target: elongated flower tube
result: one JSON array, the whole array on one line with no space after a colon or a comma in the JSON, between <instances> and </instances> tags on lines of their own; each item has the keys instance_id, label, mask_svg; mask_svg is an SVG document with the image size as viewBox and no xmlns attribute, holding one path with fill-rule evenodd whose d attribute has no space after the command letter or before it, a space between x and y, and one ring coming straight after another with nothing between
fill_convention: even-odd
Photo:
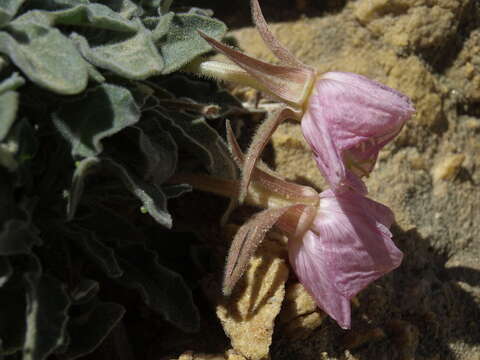
<instances>
[{"instance_id":1,"label":"elongated flower tube","mask_svg":"<svg viewBox=\"0 0 480 360\"><path fill-rule=\"evenodd\" d=\"M311 146L320 169L334 191L339 191L346 187L353 188L361 193L366 193L366 187L360 179L370 173L375 163L380 149L397 135L406 121L412 116L414 109L408 97L386 86L356 74L341 72L329 72L322 74L303 64L281 45L269 29L263 16L257 0L251 0L252 17L259 32L265 43L280 61L280 65L272 65L248 56L221 43L200 32L201 36L215 49L229 58L235 64L229 64L213 61L206 61L192 64L188 70L216 78L245 84L256 88L285 103L284 107L267 118L268 125L262 126L255 135L251 145L247 152L239 194L239 203L245 199L253 168L272 134L281 122L287 119L301 120L304 135Z\"/></svg>"}]
</instances>

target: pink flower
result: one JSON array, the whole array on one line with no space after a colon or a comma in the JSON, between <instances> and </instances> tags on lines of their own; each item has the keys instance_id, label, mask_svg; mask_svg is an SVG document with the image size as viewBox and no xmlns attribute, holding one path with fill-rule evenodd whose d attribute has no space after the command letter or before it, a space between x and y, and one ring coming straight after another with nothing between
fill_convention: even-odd
<instances>
[{"instance_id":1,"label":"pink flower","mask_svg":"<svg viewBox=\"0 0 480 360\"><path fill-rule=\"evenodd\" d=\"M400 265L403 255L391 240L392 235L389 229L393 221L393 215L389 208L365 197L367 190L361 178L372 171L380 150L399 133L406 121L412 116L414 109L408 97L386 86L356 74L341 72L329 72L322 74L302 63L280 44L267 27L257 0L251 0L253 19L265 43L280 61L281 65L272 65L253 58L235 50L202 33L199 34L214 48L232 60L235 64L222 64L211 60L192 64L193 71L221 79L234 81L255 87L285 104L272 113L258 129L245 156L241 152L228 126L227 133L233 156L242 170L238 203L248 199L251 178L263 191L266 199L285 198L290 205L271 206L254 216L241 227L234 238L227 261L223 290L228 295L245 270L251 256L270 228L275 226L290 236L288 246L290 262L300 281L315 299L318 305L344 328L350 328L350 300L367 285ZM310 145L321 171L332 187L318 195L314 190L287 183L269 171L264 171L264 166L257 167L257 162L270 137L280 123L286 119L300 119L304 136Z\"/></svg>"},{"instance_id":2,"label":"pink flower","mask_svg":"<svg viewBox=\"0 0 480 360\"><path fill-rule=\"evenodd\" d=\"M334 190L338 190L342 185L349 185L363 193L367 192L359 177L369 174L373 168L381 148L393 139L400 131L407 120L412 116L414 109L408 97L393 89L357 74L342 72L328 72L319 77L316 82L306 110L302 119L301 124L304 136L312 148L319 168Z\"/></svg>"},{"instance_id":3,"label":"pink flower","mask_svg":"<svg viewBox=\"0 0 480 360\"><path fill-rule=\"evenodd\" d=\"M280 123L286 119L294 119L301 120L304 135L311 146L320 169L335 192L347 186L355 189L361 193L367 193L366 188L360 178L368 175L374 166L380 149L398 134L406 121L412 116L414 109L408 97L395 90L357 74L341 72L328 72L321 75L314 69L302 63L280 44L268 28L257 0L251 0L252 16L256 26L265 43L280 61L280 65L274 65L255 59L229 47L202 33L199 34L214 48L234 62L237 66L210 61L202 62L195 71L222 79L247 84L267 93L286 105L266 119L255 135L247 154L247 160L243 168L239 199L240 203L244 200L253 170L258 159L272 134Z\"/></svg>"},{"instance_id":4,"label":"pink flower","mask_svg":"<svg viewBox=\"0 0 480 360\"><path fill-rule=\"evenodd\" d=\"M350 300L370 283L399 266L402 260L403 254L395 245L391 239L392 235L389 229L393 221L393 214L389 208L350 190L338 193L328 190L320 193L320 200L316 215L309 229L301 237L289 239L288 247L290 262L300 281L315 300L318 306L334 319L344 329L350 328L351 322Z\"/></svg>"},{"instance_id":5,"label":"pink flower","mask_svg":"<svg viewBox=\"0 0 480 360\"><path fill-rule=\"evenodd\" d=\"M300 281L315 300L317 304L343 328L350 328L350 299L372 282L400 265L403 255L391 240L392 235L389 229L394 220L394 215L389 208L368 198L354 190L347 188L340 192L326 190L319 194L311 188L287 182L274 173L255 168L253 174L253 181L255 185L247 197L247 202L256 205L255 201L261 199L267 203L262 206L268 208L255 215L241 226L233 240L227 260L223 288L225 294L230 294L236 283L240 279L246 268L251 256L271 228L275 226L289 237L288 250L290 262ZM241 168L246 160L227 121L227 138L234 158ZM274 203L280 198L290 199L286 202ZM258 192L255 196L253 189Z\"/></svg>"}]
</instances>

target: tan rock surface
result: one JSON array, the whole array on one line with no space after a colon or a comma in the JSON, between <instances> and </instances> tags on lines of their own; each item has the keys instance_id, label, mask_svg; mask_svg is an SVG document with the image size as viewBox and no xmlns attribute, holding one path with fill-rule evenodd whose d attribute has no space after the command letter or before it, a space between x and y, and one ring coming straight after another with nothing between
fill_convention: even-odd
<instances>
[{"instance_id":1,"label":"tan rock surface","mask_svg":"<svg viewBox=\"0 0 480 360\"><path fill-rule=\"evenodd\" d=\"M174 360L244 360L246 358L232 350L230 350L222 354L210 354L196 353L192 351L188 351L179 356L178 359L171 359Z\"/></svg>"},{"instance_id":2,"label":"tan rock surface","mask_svg":"<svg viewBox=\"0 0 480 360\"><path fill-rule=\"evenodd\" d=\"M424 0L401 0L397 1L383 0L361 0L354 5L354 14L356 19L376 36L381 36L387 44L406 48L415 49L441 47L449 37L457 31L461 19L470 0L442 0L438 1Z\"/></svg>"},{"instance_id":3,"label":"tan rock surface","mask_svg":"<svg viewBox=\"0 0 480 360\"><path fill-rule=\"evenodd\" d=\"M282 251L277 243L266 239L251 261L246 273L235 288L233 294L223 303L217 306L216 312L228 337L234 350L251 360L260 360L268 357L274 326L275 319L280 311L285 293L285 283L288 277L288 269L281 255Z\"/></svg>"},{"instance_id":4,"label":"tan rock surface","mask_svg":"<svg viewBox=\"0 0 480 360\"><path fill-rule=\"evenodd\" d=\"M288 285L283 306L278 318L278 323L281 329L279 330L282 334L291 338L306 338L310 333L321 325L326 315L325 313L318 308L315 302L305 289L301 283L293 283Z\"/></svg>"},{"instance_id":5,"label":"tan rock surface","mask_svg":"<svg viewBox=\"0 0 480 360\"><path fill-rule=\"evenodd\" d=\"M452 67L448 69L446 74L450 81L450 86L463 96L470 102L476 102L480 101L480 59L478 55L480 52L480 30L473 30L465 42Z\"/></svg>"}]
</instances>

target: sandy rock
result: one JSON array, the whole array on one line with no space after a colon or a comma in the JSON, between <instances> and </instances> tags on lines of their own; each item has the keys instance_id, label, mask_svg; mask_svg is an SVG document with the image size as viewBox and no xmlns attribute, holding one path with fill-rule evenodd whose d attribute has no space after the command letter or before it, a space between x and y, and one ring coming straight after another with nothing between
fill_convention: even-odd
<instances>
[{"instance_id":1,"label":"sandy rock","mask_svg":"<svg viewBox=\"0 0 480 360\"><path fill-rule=\"evenodd\" d=\"M363 329L356 329L347 333L343 340L343 343L346 349L354 349L369 343L375 342L384 339L386 336L384 330L378 327L373 328Z\"/></svg>"},{"instance_id":2,"label":"sandy rock","mask_svg":"<svg viewBox=\"0 0 480 360\"><path fill-rule=\"evenodd\" d=\"M272 339L275 319L280 311L285 294L285 283L288 277L288 269L281 255L282 251L277 244L266 239L252 259L248 269L242 279L237 285L231 297L217 307L216 312L228 337L230 338L233 349L250 360L260 360L268 357L269 349Z\"/></svg>"},{"instance_id":3,"label":"sandy rock","mask_svg":"<svg viewBox=\"0 0 480 360\"><path fill-rule=\"evenodd\" d=\"M245 360L245 357L236 353L234 350L230 350L222 354L211 354L195 353L192 351L188 351L184 353L177 359L171 359L174 360Z\"/></svg>"},{"instance_id":4,"label":"sandy rock","mask_svg":"<svg viewBox=\"0 0 480 360\"><path fill-rule=\"evenodd\" d=\"M305 289L303 285L299 283L294 283L287 286L285 300L282 311L279 317L279 322L281 323L288 322L297 317L302 315L309 314L317 310L317 306L313 298L308 293Z\"/></svg>"},{"instance_id":5,"label":"sandy rock","mask_svg":"<svg viewBox=\"0 0 480 360\"><path fill-rule=\"evenodd\" d=\"M452 154L447 156L439 163L432 169L432 175L434 182L444 180L452 180L458 173L465 159L465 154Z\"/></svg>"},{"instance_id":6,"label":"sandy rock","mask_svg":"<svg viewBox=\"0 0 480 360\"><path fill-rule=\"evenodd\" d=\"M177 360L225 360L225 356L219 354L215 355L209 354L195 353L192 351L188 351L179 356Z\"/></svg>"},{"instance_id":7,"label":"sandy rock","mask_svg":"<svg viewBox=\"0 0 480 360\"><path fill-rule=\"evenodd\" d=\"M414 360L416 351L419 341L419 331L417 327L410 323L406 321L400 320L391 320L387 325L388 332L389 332L393 339L394 344L396 345L399 351L400 355L399 359L404 360Z\"/></svg>"},{"instance_id":8,"label":"sandy rock","mask_svg":"<svg viewBox=\"0 0 480 360\"><path fill-rule=\"evenodd\" d=\"M442 46L446 40L454 34L457 30L464 10L470 2L469 0L444 0L440 1L420 0L401 0L397 1L383 0L364 0L354 3L354 13L357 20L377 36L382 36L387 44L403 48L416 49L429 48Z\"/></svg>"},{"instance_id":9,"label":"sandy rock","mask_svg":"<svg viewBox=\"0 0 480 360\"><path fill-rule=\"evenodd\" d=\"M276 151L275 162L276 170L288 179L308 185L312 184L318 188L326 188L326 183L321 175L319 170L313 157L309 146L306 142L302 134L300 127L297 123L286 122L281 125L274 134L272 138L272 144L275 149L282 149L281 152ZM298 173L297 167L292 167L292 164L296 164L303 169L301 174Z\"/></svg>"},{"instance_id":10,"label":"sandy rock","mask_svg":"<svg viewBox=\"0 0 480 360\"><path fill-rule=\"evenodd\" d=\"M454 63L448 70L446 74L451 82L450 84L459 94L470 102L476 102L480 101L480 30L473 30L470 34Z\"/></svg>"},{"instance_id":11,"label":"sandy rock","mask_svg":"<svg viewBox=\"0 0 480 360\"><path fill-rule=\"evenodd\" d=\"M281 332L290 338L306 338L310 333L321 325L326 316L326 314L318 308L315 302L305 289L301 283L294 283L287 286L285 298L281 312L278 317L278 324L282 327Z\"/></svg>"},{"instance_id":12,"label":"sandy rock","mask_svg":"<svg viewBox=\"0 0 480 360\"><path fill-rule=\"evenodd\" d=\"M322 324L326 316L323 312L319 311L304 315L294 319L284 326L281 331L281 333L289 337L289 339L303 339L307 338L310 334Z\"/></svg>"}]
</instances>

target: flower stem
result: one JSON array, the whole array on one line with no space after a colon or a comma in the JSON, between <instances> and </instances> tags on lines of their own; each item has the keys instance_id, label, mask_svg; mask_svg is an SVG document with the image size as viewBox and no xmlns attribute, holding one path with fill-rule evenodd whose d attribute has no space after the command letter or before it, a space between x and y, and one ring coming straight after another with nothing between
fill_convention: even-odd
<instances>
[{"instance_id":1,"label":"flower stem","mask_svg":"<svg viewBox=\"0 0 480 360\"><path fill-rule=\"evenodd\" d=\"M196 189L208 192L229 198L235 199L238 195L239 181L235 180L225 179L207 175L197 174L177 174L168 180L171 183L187 183L191 185ZM278 208L288 206L297 203L275 192L274 193L255 181L250 184L246 198L245 203L249 205L267 209L270 208Z\"/></svg>"},{"instance_id":2,"label":"flower stem","mask_svg":"<svg viewBox=\"0 0 480 360\"><path fill-rule=\"evenodd\" d=\"M197 74L202 75L208 78L213 78L213 79L226 81L251 87L263 92L272 93L268 89L246 71L235 64L225 63L217 61L198 59L185 66L182 70L187 72L191 72Z\"/></svg>"}]
</instances>

